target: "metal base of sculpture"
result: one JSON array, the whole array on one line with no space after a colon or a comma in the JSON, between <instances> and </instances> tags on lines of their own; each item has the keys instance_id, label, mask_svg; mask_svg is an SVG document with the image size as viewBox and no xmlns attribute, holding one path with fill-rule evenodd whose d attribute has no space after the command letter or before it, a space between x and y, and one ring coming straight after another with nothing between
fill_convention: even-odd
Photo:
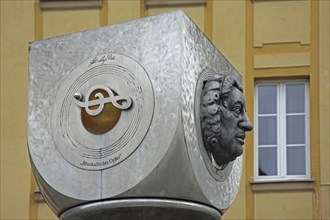
<instances>
[{"instance_id":1,"label":"metal base of sculpture","mask_svg":"<svg viewBox=\"0 0 330 220\"><path fill-rule=\"evenodd\" d=\"M194 220L219 220L221 216L219 212L213 208L205 205L191 202L177 200L163 199L152 199L126 199L102 201L82 205L69 209L60 215L60 220L89 220L93 219L102 220L133 220L131 219L140 220L181 220L185 219Z\"/></svg>"}]
</instances>

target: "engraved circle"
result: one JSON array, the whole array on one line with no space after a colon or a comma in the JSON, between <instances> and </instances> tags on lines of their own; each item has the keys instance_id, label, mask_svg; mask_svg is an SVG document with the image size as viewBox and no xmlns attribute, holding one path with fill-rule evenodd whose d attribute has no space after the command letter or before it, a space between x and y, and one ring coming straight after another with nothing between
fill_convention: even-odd
<instances>
[{"instance_id":1,"label":"engraved circle","mask_svg":"<svg viewBox=\"0 0 330 220\"><path fill-rule=\"evenodd\" d=\"M142 141L147 131L152 119L154 104L153 99L153 93L152 86L147 74L140 64L131 58L120 54L110 53L98 55L84 62L74 69L58 91L52 113L52 118L51 127L56 148L67 161L78 168L89 170L102 170L114 166L123 161L133 153ZM95 88L102 88L108 91L113 91L117 94L130 98L132 102L129 108L120 111L115 118L113 123L102 128L92 128L92 131L86 128L86 121L83 120L84 109L83 103L77 94L84 96ZM113 59L104 59L109 56ZM97 126L98 121L92 126ZM103 107L110 104L106 103ZM94 110L90 107L90 111Z\"/></svg>"},{"instance_id":2,"label":"engraved circle","mask_svg":"<svg viewBox=\"0 0 330 220\"><path fill-rule=\"evenodd\" d=\"M140 121L141 114L138 114L139 112L137 108L132 109L133 112L131 121L125 129L125 131L118 141L117 141L112 144L101 146L98 145L93 147L98 149L98 151L91 150L90 144L87 144L87 146L78 139L79 134L74 133L78 130L72 128L71 124L80 120L78 119L70 120L71 114L64 114L69 108L73 108L72 111L74 111L77 109L76 105L73 105L72 99L72 95L76 89L82 89L81 85L85 84L89 85L93 82L93 78L99 79L100 75L106 75L106 78L110 78L112 74L113 75L117 73L120 78L125 78L124 81L128 81L131 79L124 76L127 74L131 74L124 68L120 68L114 73L113 65L104 65L93 68L93 72L86 72L74 82L71 89L69 90L65 99L65 108L63 108L63 130L68 134L68 138L70 138L70 142L77 146L81 146L77 149L82 151L82 156L88 158L101 159L115 153L119 150L126 145L137 129L138 125ZM132 90L131 92L135 97L136 106L139 107L141 103L141 98L138 93L134 94ZM97 137L92 136L93 141ZM125 82L119 84L121 85Z\"/></svg>"}]
</instances>

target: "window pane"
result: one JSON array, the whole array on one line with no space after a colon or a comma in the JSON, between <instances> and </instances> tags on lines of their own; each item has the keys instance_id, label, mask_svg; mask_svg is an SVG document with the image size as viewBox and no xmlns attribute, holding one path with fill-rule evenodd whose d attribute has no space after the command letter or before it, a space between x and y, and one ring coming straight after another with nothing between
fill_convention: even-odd
<instances>
[{"instance_id":1,"label":"window pane","mask_svg":"<svg viewBox=\"0 0 330 220\"><path fill-rule=\"evenodd\" d=\"M259 176L262 176L277 175L277 148L275 147L261 147L263 148L259 148Z\"/></svg>"},{"instance_id":2,"label":"window pane","mask_svg":"<svg viewBox=\"0 0 330 220\"><path fill-rule=\"evenodd\" d=\"M305 111L305 85L303 84L290 84L286 85L286 112L289 113L304 113Z\"/></svg>"},{"instance_id":3,"label":"window pane","mask_svg":"<svg viewBox=\"0 0 330 220\"><path fill-rule=\"evenodd\" d=\"M305 148L304 146L301 146L297 147L287 147L287 175L305 175L306 173L306 161Z\"/></svg>"},{"instance_id":4,"label":"window pane","mask_svg":"<svg viewBox=\"0 0 330 220\"><path fill-rule=\"evenodd\" d=\"M275 85L259 85L258 88L258 113L261 114L275 114L277 111L277 86Z\"/></svg>"},{"instance_id":5,"label":"window pane","mask_svg":"<svg viewBox=\"0 0 330 220\"><path fill-rule=\"evenodd\" d=\"M287 123L286 134L287 144L305 144L305 116L303 115L299 115L295 116L293 115L289 115L291 116L286 116Z\"/></svg>"},{"instance_id":6,"label":"window pane","mask_svg":"<svg viewBox=\"0 0 330 220\"><path fill-rule=\"evenodd\" d=\"M261 145L276 145L277 143L277 117L275 116L268 116L266 117L259 117L258 120L258 133L259 131L258 144Z\"/></svg>"}]
</instances>

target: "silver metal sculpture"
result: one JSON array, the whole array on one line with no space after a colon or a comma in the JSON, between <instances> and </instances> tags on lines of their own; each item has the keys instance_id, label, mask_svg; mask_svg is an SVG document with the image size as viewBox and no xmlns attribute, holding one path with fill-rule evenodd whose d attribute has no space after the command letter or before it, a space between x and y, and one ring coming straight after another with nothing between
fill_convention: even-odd
<instances>
[{"instance_id":1,"label":"silver metal sculpture","mask_svg":"<svg viewBox=\"0 0 330 220\"><path fill-rule=\"evenodd\" d=\"M29 87L28 142L32 167L39 187L45 199L56 215L62 220L81 219L104 219L123 220L128 219L161 220L190 219L207 219L218 220L234 201L239 188L242 169L242 147L244 143L245 131L251 130L252 126L246 115L241 88L241 76L189 18L181 11L173 12L83 32L48 39L31 43L29 53Z\"/></svg>"}]
</instances>

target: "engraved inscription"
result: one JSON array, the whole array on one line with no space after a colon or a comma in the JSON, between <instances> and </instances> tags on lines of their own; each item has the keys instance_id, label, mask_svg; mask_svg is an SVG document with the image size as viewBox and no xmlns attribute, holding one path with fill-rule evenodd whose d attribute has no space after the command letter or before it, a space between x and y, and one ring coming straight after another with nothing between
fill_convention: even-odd
<instances>
[{"instance_id":1,"label":"engraved inscription","mask_svg":"<svg viewBox=\"0 0 330 220\"><path fill-rule=\"evenodd\" d=\"M118 156L111 158L106 161L96 162L89 162L85 160L80 163L81 166L93 167L108 166L109 164L113 164L120 160L121 158L121 154L118 155Z\"/></svg>"},{"instance_id":2,"label":"engraved inscription","mask_svg":"<svg viewBox=\"0 0 330 220\"><path fill-rule=\"evenodd\" d=\"M91 60L88 66L89 67L93 65L94 64L102 63L101 64L103 65L106 61L115 60L116 57L112 54L107 54L105 55L97 56Z\"/></svg>"}]
</instances>

